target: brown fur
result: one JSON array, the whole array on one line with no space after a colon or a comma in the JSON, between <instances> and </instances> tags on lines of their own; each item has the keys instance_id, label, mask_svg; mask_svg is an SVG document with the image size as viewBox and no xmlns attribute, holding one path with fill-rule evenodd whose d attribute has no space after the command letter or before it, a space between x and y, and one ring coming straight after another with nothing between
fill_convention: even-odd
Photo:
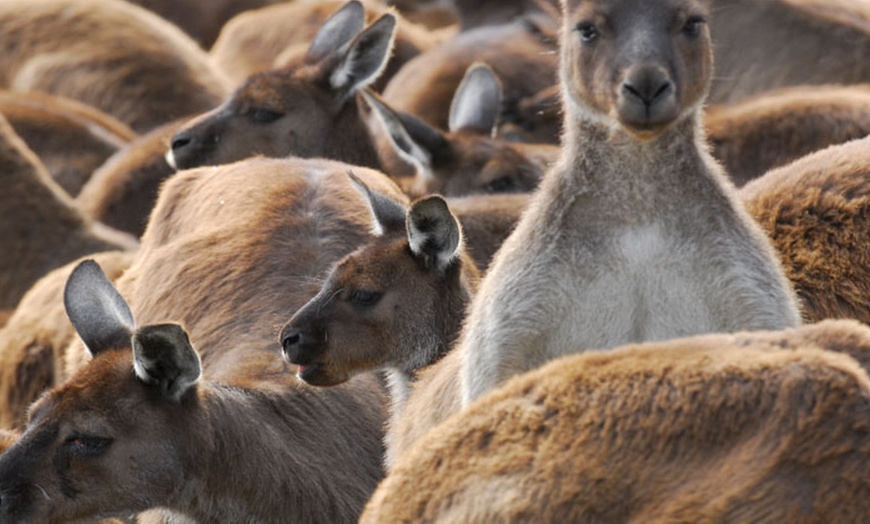
<instances>
[{"instance_id":1,"label":"brown fur","mask_svg":"<svg viewBox=\"0 0 870 524\"><path fill-rule=\"evenodd\" d=\"M88 218L77 208L69 195L55 183L34 154L14 132L6 120L0 117L0 188L0 217L0 244L7 253L0 268L0 309L14 307L34 282L51 270L85 254L116 249L133 249L137 243L127 235L111 229Z\"/></svg>"},{"instance_id":2,"label":"brown fur","mask_svg":"<svg viewBox=\"0 0 870 524\"><path fill-rule=\"evenodd\" d=\"M76 199L77 204L89 215L106 224L139 237L144 231L150 213L157 199L159 189L163 181L176 172L166 161L165 154L169 147L171 138L188 119L179 119L154 129L133 141L110 158L94 172L92 178L82 189L81 193Z\"/></svg>"},{"instance_id":3,"label":"brown fur","mask_svg":"<svg viewBox=\"0 0 870 524\"><path fill-rule=\"evenodd\" d=\"M12 126L16 133L40 159L56 182L71 196L76 196L93 172L98 167L112 154L135 138L136 134L125 125L101 111L73 100L35 92L0 91L0 112Z\"/></svg>"},{"instance_id":4,"label":"brown fur","mask_svg":"<svg viewBox=\"0 0 870 524\"><path fill-rule=\"evenodd\" d=\"M25 425L27 408L46 390L67 380L70 376L64 365L66 347L75 339L75 333L63 308L63 288L71 272L81 259L77 259L52 271L36 282L24 296L8 322L0 331L0 428L11 428L22 429ZM124 251L99 253L88 256L98 261L111 280L115 280L132 262L135 253Z\"/></svg>"},{"instance_id":5,"label":"brown fur","mask_svg":"<svg viewBox=\"0 0 870 524\"><path fill-rule=\"evenodd\" d=\"M367 240L371 219L359 193L353 188L345 172L351 167L338 162L319 160L254 158L233 164L183 171L168 179L149 220L136 261L117 284L143 323L171 321L183 324L202 357L206 374L239 373L239 356L262 348L281 353L277 334L282 323L315 293L331 265ZM406 199L385 175L355 166L353 171L400 202ZM83 352L73 350L69 369L76 369L75 357Z\"/></svg>"},{"instance_id":6,"label":"brown fur","mask_svg":"<svg viewBox=\"0 0 870 524\"><path fill-rule=\"evenodd\" d=\"M281 69L265 71L248 77L221 106L190 121L172 139L170 157L177 168L184 168L229 163L258 154L278 158L288 156L331 158L362 166L376 168L380 165L375 148L362 116L357 92L376 79L388 59L395 33L395 16L388 13L351 37L357 23L365 17L360 2L348 2L323 25L302 64Z\"/></svg>"},{"instance_id":7,"label":"brown fur","mask_svg":"<svg viewBox=\"0 0 870 524\"><path fill-rule=\"evenodd\" d=\"M531 14L544 16L553 18L555 23L559 16L557 0L454 0L454 4L462 32L476 27L509 23L525 15Z\"/></svg>"},{"instance_id":8,"label":"brown fur","mask_svg":"<svg viewBox=\"0 0 870 524\"><path fill-rule=\"evenodd\" d=\"M729 105L712 107L706 113L705 123L713 156L721 162L732 181L739 186L773 169L828 146L867 136L870 132L870 89L866 86L815 86L783 88L760 94Z\"/></svg>"},{"instance_id":9,"label":"brown fur","mask_svg":"<svg viewBox=\"0 0 870 524\"><path fill-rule=\"evenodd\" d=\"M827 148L772 171L744 186L740 192L743 201L750 212L771 237L783 260L786 274L793 284L802 303L804 317L809 323L825 318L855 318L870 325L870 183L870 137Z\"/></svg>"},{"instance_id":10,"label":"brown fur","mask_svg":"<svg viewBox=\"0 0 870 524\"><path fill-rule=\"evenodd\" d=\"M384 100L397 110L410 113L441 129L448 129L449 108L455 92L469 66L476 61L484 62L491 66L504 86L504 101L500 124L515 124L521 127L532 142L558 143L561 126L561 113L545 111L542 115L532 114L535 120L519 119L522 115L518 108L524 100L555 84L557 59L551 33L547 30L542 30L533 22L523 19L510 24L482 27L458 34L410 61L388 84L383 92Z\"/></svg>"},{"instance_id":11,"label":"brown fur","mask_svg":"<svg viewBox=\"0 0 870 524\"><path fill-rule=\"evenodd\" d=\"M823 3L804 0L712 0L711 5L714 15L711 21L711 30L716 47L715 60L715 75L708 100L712 105L733 102L761 92L781 87L809 84L854 84L870 82L870 63L864 58L870 54L870 9L866 4L847 0L833 0Z\"/></svg>"},{"instance_id":12,"label":"brown fur","mask_svg":"<svg viewBox=\"0 0 870 524\"><path fill-rule=\"evenodd\" d=\"M191 387L177 403L161 396L158 388L142 381L134 374L130 348L104 350L67 382L51 391L34 404L26 433L0 457L0 503L11 518L51 523L102 516L123 516L159 505L198 522L351 522L357 518L367 498L381 478L379 428L382 423L383 393L369 381L357 380L345 387L312 391L288 374L274 375L276 355L249 353L244 371L235 378L213 381L206 379ZM104 451L82 454L75 451L93 438L112 439Z\"/></svg>"},{"instance_id":13,"label":"brown fur","mask_svg":"<svg viewBox=\"0 0 870 524\"><path fill-rule=\"evenodd\" d=\"M256 412L262 421L255 424L240 422L236 438L250 439L277 435L282 443L265 441L247 450L238 439L234 445L259 462L286 453L284 432L302 431L290 414L304 401L306 411L328 419L334 412L343 425L331 428L341 440L360 440L359 445L329 466L315 468L336 472L341 461L359 462L360 456L381 461L382 418L350 416L355 411L377 409L383 418L384 398L380 382L368 374L338 388L315 391L300 386L291 375L293 369L281 359L277 333L281 323L315 293L329 266L367 239L371 218L358 192L350 185L345 164L323 160L256 158L230 165L185 171L168 180L143 237L140 253L118 284L136 312L140 325L172 321L182 322L202 357L204 373L208 380L253 390L252 397L272 403ZM215 497L217 510L226 511L230 507L225 488L255 495L259 491L268 494L268 503L248 498L242 511L271 513L270 522L293 517L282 504L294 504L317 515L316 520L348 520L346 512L338 517L328 512L329 501L273 495L272 485L249 489L256 482L273 482L263 466L257 466L255 481L249 474L227 475L223 465L241 460L237 458L224 460L219 471L208 473L210 485L201 492L202 497ZM405 198L383 174L355 167L354 171L370 185L402 202ZM70 372L89 367L87 354L78 342L68 349L65 365ZM284 461L288 469L273 472L278 486L294 475L293 466L327 459L322 453L310 452L300 462ZM152 491L152 505L163 504L183 513L185 508ZM325 482L305 474L312 490L325 486ZM263 431L263 423L292 425L272 432ZM325 428L319 440L333 437ZM348 489L349 496L356 497L360 491ZM364 459L359 467L367 467L372 463ZM224 421L240 420L238 413ZM357 402L371 404L364 409Z\"/></svg>"},{"instance_id":14,"label":"brown fur","mask_svg":"<svg viewBox=\"0 0 870 524\"><path fill-rule=\"evenodd\" d=\"M319 1L282 3L245 12L232 19L225 25L210 52L216 64L226 71L234 82L241 83L250 75L271 69L288 67L298 61L325 20L343 5L346 1ZM438 36L406 20L398 14L395 48L389 64L373 87L380 91L386 83L406 62L434 45L440 40ZM381 2L365 0L367 24L372 22L387 11Z\"/></svg>"},{"instance_id":15,"label":"brown fur","mask_svg":"<svg viewBox=\"0 0 870 524\"><path fill-rule=\"evenodd\" d=\"M870 460L867 420L870 413L870 379L854 359L828 350L870 355L870 329L854 322L832 321L788 331L710 335L563 358L511 381L428 435L393 470L370 501L360 522L552 522L705 521L860 522L870 518L870 507L863 503L870 494L865 471Z\"/></svg>"},{"instance_id":16,"label":"brown fur","mask_svg":"<svg viewBox=\"0 0 870 524\"><path fill-rule=\"evenodd\" d=\"M181 2L174 0L127 0L159 15L181 28L190 36L204 49L209 49L217 38L224 25L236 15L245 11L255 9L278 2L283 0L188 0Z\"/></svg>"},{"instance_id":17,"label":"brown fur","mask_svg":"<svg viewBox=\"0 0 870 524\"><path fill-rule=\"evenodd\" d=\"M228 91L228 85L220 72L210 62L207 54L179 29L146 10L119 0L46 0L38 2L15 0L0 5L0 49L4 50L0 62L0 86L17 90L35 90L72 98L96 107L120 120L138 132L144 132L166 122L193 113L205 111L217 105Z\"/></svg>"},{"instance_id":18,"label":"brown fur","mask_svg":"<svg viewBox=\"0 0 870 524\"><path fill-rule=\"evenodd\" d=\"M485 271L497 251L516 225L529 200L529 194L495 194L491 195L478 195L447 199L450 207L461 223L467 251L479 268Z\"/></svg>"}]
</instances>

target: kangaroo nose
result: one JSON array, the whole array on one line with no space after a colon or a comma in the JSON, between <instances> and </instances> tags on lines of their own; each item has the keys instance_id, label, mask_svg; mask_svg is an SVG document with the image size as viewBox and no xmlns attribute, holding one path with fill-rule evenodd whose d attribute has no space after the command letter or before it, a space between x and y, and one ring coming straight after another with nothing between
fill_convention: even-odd
<instances>
[{"instance_id":1,"label":"kangaroo nose","mask_svg":"<svg viewBox=\"0 0 870 524\"><path fill-rule=\"evenodd\" d=\"M300 344L302 338L302 334L297 330L293 329L286 330L282 335L282 346L285 352L290 351Z\"/></svg>"},{"instance_id":2,"label":"kangaroo nose","mask_svg":"<svg viewBox=\"0 0 870 524\"><path fill-rule=\"evenodd\" d=\"M627 81L622 84L622 91L628 96L634 97L640 100L644 105L648 107L652 105L659 99L673 88L673 84L668 80L657 79L652 77L652 75L644 75L633 81Z\"/></svg>"},{"instance_id":3,"label":"kangaroo nose","mask_svg":"<svg viewBox=\"0 0 870 524\"><path fill-rule=\"evenodd\" d=\"M177 154L178 151L183 149L189 145L190 145L193 140L193 136L187 133L182 132L177 134L173 136L171 143L171 149Z\"/></svg>"}]
</instances>

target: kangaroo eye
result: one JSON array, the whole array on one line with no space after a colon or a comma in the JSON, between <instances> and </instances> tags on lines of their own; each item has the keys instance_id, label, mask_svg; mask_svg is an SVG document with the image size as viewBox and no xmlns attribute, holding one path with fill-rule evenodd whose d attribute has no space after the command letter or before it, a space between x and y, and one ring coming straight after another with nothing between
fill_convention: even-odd
<instances>
[{"instance_id":1,"label":"kangaroo eye","mask_svg":"<svg viewBox=\"0 0 870 524\"><path fill-rule=\"evenodd\" d=\"M248 114L251 120L257 123L270 123L275 121L282 117L284 114L272 110L260 107L255 107L250 110Z\"/></svg>"},{"instance_id":2,"label":"kangaroo eye","mask_svg":"<svg viewBox=\"0 0 870 524\"><path fill-rule=\"evenodd\" d=\"M581 42L586 43L591 43L597 39L599 35L599 32L597 28L593 23L587 22L582 23L578 24L575 30L578 32Z\"/></svg>"},{"instance_id":3,"label":"kangaroo eye","mask_svg":"<svg viewBox=\"0 0 870 524\"><path fill-rule=\"evenodd\" d=\"M350 293L349 300L353 305L363 307L370 307L375 305L382 298L383 294L378 292L374 292L360 289L356 289Z\"/></svg>"},{"instance_id":4,"label":"kangaroo eye","mask_svg":"<svg viewBox=\"0 0 870 524\"><path fill-rule=\"evenodd\" d=\"M685 35L692 38L695 38L699 36L705 23L704 18L699 16L693 16L688 18L683 27L682 30Z\"/></svg>"},{"instance_id":5,"label":"kangaroo eye","mask_svg":"<svg viewBox=\"0 0 870 524\"><path fill-rule=\"evenodd\" d=\"M85 457L98 455L105 451L114 439L101 437L80 435L76 435L68 438L64 441L64 446L66 450L72 454Z\"/></svg>"},{"instance_id":6,"label":"kangaroo eye","mask_svg":"<svg viewBox=\"0 0 870 524\"><path fill-rule=\"evenodd\" d=\"M511 177L500 177L488 183L485 187L485 191L488 193L506 193L516 191L516 185Z\"/></svg>"}]
</instances>

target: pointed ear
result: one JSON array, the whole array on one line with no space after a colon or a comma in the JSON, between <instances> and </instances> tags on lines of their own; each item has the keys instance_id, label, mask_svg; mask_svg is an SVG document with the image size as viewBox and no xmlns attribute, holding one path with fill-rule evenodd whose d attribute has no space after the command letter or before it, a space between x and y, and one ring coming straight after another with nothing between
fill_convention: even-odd
<instances>
[{"instance_id":1,"label":"pointed ear","mask_svg":"<svg viewBox=\"0 0 870 524\"><path fill-rule=\"evenodd\" d=\"M395 111L386 104L380 96L367 89L360 92L364 99L382 123L395 150L401 157L416 167L419 173L427 177L434 177L433 166L437 157L442 156L447 153L446 141L442 133L437 129L409 114Z\"/></svg>"},{"instance_id":2,"label":"pointed ear","mask_svg":"<svg viewBox=\"0 0 870 524\"><path fill-rule=\"evenodd\" d=\"M96 355L103 350L129 347L131 334L135 328L133 316L127 303L94 260L88 259L76 266L67 281L64 292L64 305L68 316L73 326L92 355Z\"/></svg>"},{"instance_id":3,"label":"pointed ear","mask_svg":"<svg viewBox=\"0 0 870 524\"><path fill-rule=\"evenodd\" d=\"M372 233L376 236L383 236L386 232L402 231L405 224L405 217L406 213L405 209L401 204L386 196L372 190L358 177L352 171L348 171L348 174L356 188L361 192L367 203L373 219Z\"/></svg>"},{"instance_id":4,"label":"pointed ear","mask_svg":"<svg viewBox=\"0 0 870 524\"><path fill-rule=\"evenodd\" d=\"M406 226L410 247L415 256L422 258L427 266L443 272L459 255L463 242L461 228L457 218L453 215L444 199L437 195L424 198L413 203L407 214L407 222Z\"/></svg>"},{"instance_id":5,"label":"pointed ear","mask_svg":"<svg viewBox=\"0 0 870 524\"><path fill-rule=\"evenodd\" d=\"M363 29L365 22L365 10L361 3L355 0L346 3L325 21L312 40L304 59L304 63L311 64L319 62L348 43Z\"/></svg>"},{"instance_id":6,"label":"pointed ear","mask_svg":"<svg viewBox=\"0 0 870 524\"><path fill-rule=\"evenodd\" d=\"M396 19L392 13L386 13L367 28L358 34L345 50L329 73L330 86L335 90L343 93L346 97L371 84L379 77L388 62L392 49L395 35Z\"/></svg>"},{"instance_id":7,"label":"pointed ear","mask_svg":"<svg viewBox=\"0 0 870 524\"><path fill-rule=\"evenodd\" d=\"M176 324L160 324L142 327L134 333L132 339L134 370L137 377L144 382L159 387L162 394L172 402L178 403L187 391L194 387L200 379L201 373L200 358L191 345L187 334L182 327Z\"/></svg>"},{"instance_id":8,"label":"pointed ear","mask_svg":"<svg viewBox=\"0 0 870 524\"><path fill-rule=\"evenodd\" d=\"M497 120L501 112L502 94L501 84L495 74L489 66L481 62L475 62L467 70L452 100L449 115L449 131L454 132L461 130L470 130L483 134L491 135L495 132Z\"/></svg>"}]
</instances>

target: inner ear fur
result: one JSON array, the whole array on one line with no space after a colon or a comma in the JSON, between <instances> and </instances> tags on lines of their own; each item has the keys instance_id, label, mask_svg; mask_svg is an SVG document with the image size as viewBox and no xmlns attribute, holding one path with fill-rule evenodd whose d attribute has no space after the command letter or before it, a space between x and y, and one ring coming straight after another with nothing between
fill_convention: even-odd
<instances>
[{"instance_id":1,"label":"inner ear fur","mask_svg":"<svg viewBox=\"0 0 870 524\"><path fill-rule=\"evenodd\" d=\"M199 356L193 348L184 329L176 323L143 326L132 335L134 370L138 378L144 382L158 387L163 395L172 402L178 403L184 395L196 385L201 376L201 365Z\"/></svg>"},{"instance_id":2,"label":"inner ear fur","mask_svg":"<svg viewBox=\"0 0 870 524\"><path fill-rule=\"evenodd\" d=\"M457 218L453 215L444 199L436 194L414 202L408 212L406 226L410 247L414 255L424 260L427 266L443 272L459 256L463 241L461 227Z\"/></svg>"},{"instance_id":3,"label":"inner ear fur","mask_svg":"<svg viewBox=\"0 0 870 524\"><path fill-rule=\"evenodd\" d=\"M71 273L64 288L64 306L71 323L87 348L93 356L107 349L126 348L130 343L130 337L135 327L135 322L128 304L95 261L90 258L78 264Z\"/></svg>"}]
</instances>

